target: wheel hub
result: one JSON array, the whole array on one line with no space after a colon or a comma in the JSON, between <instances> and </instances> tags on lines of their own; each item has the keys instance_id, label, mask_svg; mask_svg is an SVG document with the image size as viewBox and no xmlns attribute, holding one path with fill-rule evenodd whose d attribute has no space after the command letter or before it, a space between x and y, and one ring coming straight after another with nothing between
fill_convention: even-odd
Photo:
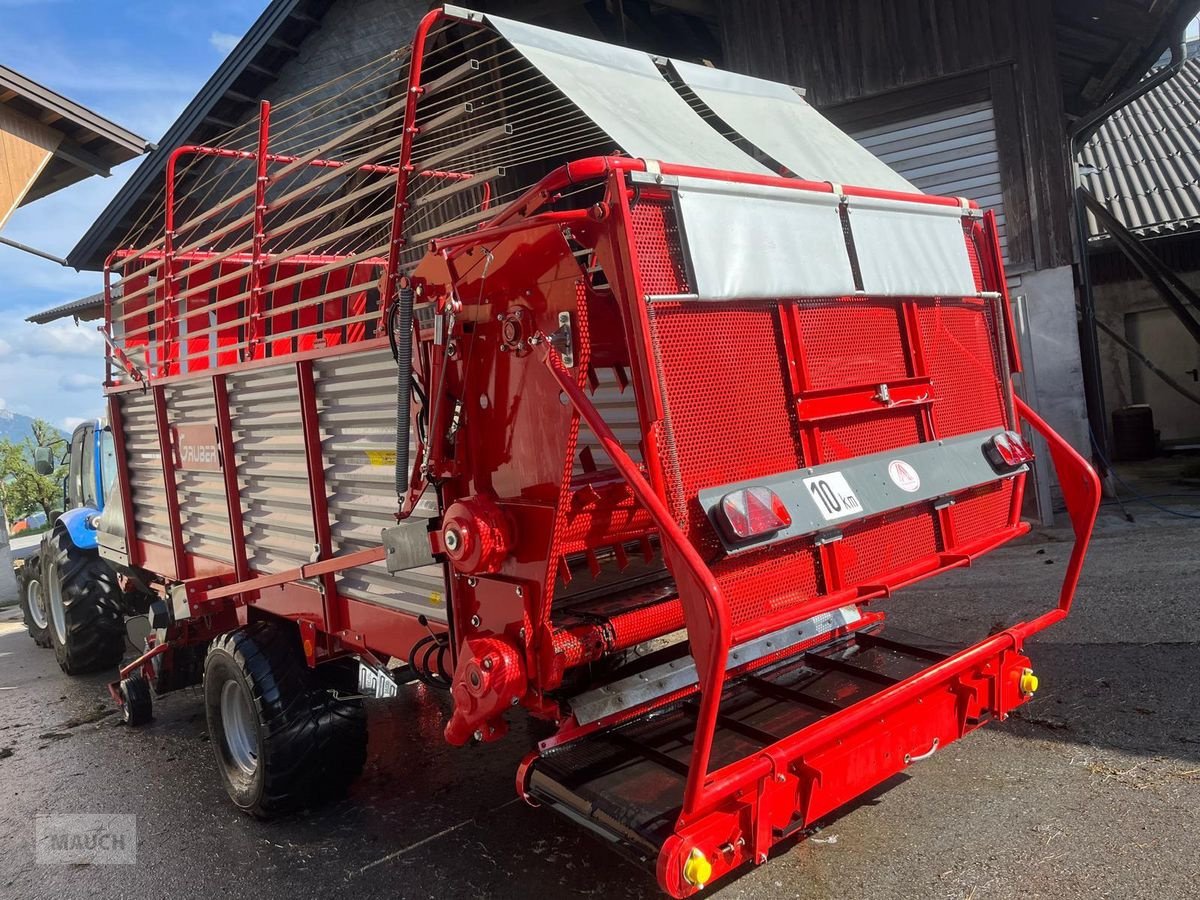
<instances>
[{"instance_id":1,"label":"wheel hub","mask_svg":"<svg viewBox=\"0 0 1200 900\"><path fill-rule=\"evenodd\" d=\"M32 578L26 584L26 595L27 605L31 619L36 628L44 630L48 627L46 606L45 599L40 579Z\"/></svg>"},{"instance_id":2,"label":"wheel hub","mask_svg":"<svg viewBox=\"0 0 1200 900\"><path fill-rule=\"evenodd\" d=\"M49 606L49 618L56 640L62 645L66 645L66 618L60 579L56 568L52 567L47 583Z\"/></svg>"},{"instance_id":3,"label":"wheel hub","mask_svg":"<svg viewBox=\"0 0 1200 900\"><path fill-rule=\"evenodd\" d=\"M230 758L239 769L247 775L253 775L257 769L259 752L257 723L255 714L245 693L236 681L230 680L223 685L220 700L221 717L224 734L224 739Z\"/></svg>"}]
</instances>

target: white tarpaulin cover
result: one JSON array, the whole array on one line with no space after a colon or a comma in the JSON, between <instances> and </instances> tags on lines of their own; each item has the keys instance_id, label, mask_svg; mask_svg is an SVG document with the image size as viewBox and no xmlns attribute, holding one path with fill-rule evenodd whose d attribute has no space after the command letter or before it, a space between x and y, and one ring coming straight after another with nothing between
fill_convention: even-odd
<instances>
[{"instance_id":1,"label":"white tarpaulin cover","mask_svg":"<svg viewBox=\"0 0 1200 900\"><path fill-rule=\"evenodd\" d=\"M874 296L941 296L950 297L973 296L978 292L966 246L962 222L963 210L957 207L854 197L850 200L850 221L865 292Z\"/></svg>"},{"instance_id":2,"label":"white tarpaulin cover","mask_svg":"<svg viewBox=\"0 0 1200 900\"><path fill-rule=\"evenodd\" d=\"M566 34L486 14L487 21L630 156L680 164L769 175L769 170L733 145L696 114L663 77L649 55L643 52Z\"/></svg>"},{"instance_id":3,"label":"white tarpaulin cover","mask_svg":"<svg viewBox=\"0 0 1200 900\"><path fill-rule=\"evenodd\" d=\"M682 228L698 295L701 300L768 299L810 296L835 297L856 292L838 209L838 199L835 195L699 179L679 178L678 197Z\"/></svg>"},{"instance_id":4,"label":"white tarpaulin cover","mask_svg":"<svg viewBox=\"0 0 1200 900\"><path fill-rule=\"evenodd\" d=\"M671 63L678 75L713 112L749 142L803 179L918 193L914 186L825 119L791 88L782 84L672 59Z\"/></svg>"},{"instance_id":5,"label":"white tarpaulin cover","mask_svg":"<svg viewBox=\"0 0 1200 900\"><path fill-rule=\"evenodd\" d=\"M857 292L836 195L793 189L740 184L703 179L679 178L678 199L683 238L699 300L764 299L849 296ZM977 292L962 228L961 208L853 197L849 199L849 218L865 294L882 297L976 296Z\"/></svg>"}]
</instances>

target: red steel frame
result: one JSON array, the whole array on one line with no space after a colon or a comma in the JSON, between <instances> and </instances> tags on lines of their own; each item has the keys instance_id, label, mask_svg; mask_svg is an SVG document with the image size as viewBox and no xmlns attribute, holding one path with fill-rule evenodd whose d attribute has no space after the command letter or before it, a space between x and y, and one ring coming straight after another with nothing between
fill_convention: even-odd
<instances>
[{"instance_id":1,"label":"red steel frame","mask_svg":"<svg viewBox=\"0 0 1200 900\"><path fill-rule=\"evenodd\" d=\"M748 858L759 862L774 841L765 825L804 804L797 791L814 789L796 773L833 742L872 730L888 716L912 716L911 704L966 678L992 679L989 707L1001 715L1022 700L1015 687L1000 682L1023 659L1022 641L1068 614L1099 501L1099 483L1087 463L1020 400L1014 401L1019 417L1047 440L1077 537L1056 608L942 661L907 680L735 764L710 773L709 760L735 627L718 580L679 526L667 505L656 433L643 427L643 464L632 460L579 383L543 337L545 367L557 388L598 439L620 477L651 522L674 576L699 680L699 711L694 750L675 839L664 848L659 861L660 883L678 897L693 891L678 875L687 852L750 813L757 834L748 849L732 853L718 865L718 876ZM169 549L139 540L129 528L130 563L192 585L189 595L197 613L214 613L235 605L243 622L247 605L301 622L320 639L309 663L343 651L384 651L400 657L426 632L413 616L339 595L334 573L383 558L383 547L333 557L312 371L314 359L384 348L385 338L290 353L298 384L318 560L291 571L263 577L249 568L234 465L224 470L234 560L232 569L184 552L172 453L161 454L171 530ZM476 232L433 242L431 249L453 275L455 262L475 248L546 228L587 227L606 232L612 266L605 267L621 303L631 360L649 360L652 340L644 309L629 299L640 296L626 186L628 174L647 170L646 162L616 156L573 161L552 173ZM176 160L185 154L224 156L255 163L249 343L257 346L270 265L265 228L269 162L336 167L344 163L269 154L269 105L263 104L257 152L181 147L168 161L168 215L162 250L121 251L106 266L106 320L111 322L112 302L107 273L120 256L125 264L141 258L160 262L165 281L165 359L170 359L177 337L178 261L203 260L175 247L173 180ZM233 436L226 373L279 364L279 358L254 358L204 373L148 371L146 384L107 337L110 413L118 458L125 458L119 396L134 389L152 391L160 447L171 446L164 388L177 381L204 377L212 380L218 440L225 460L233 460ZM1019 521L1020 489L1015 492L1010 527L936 560L893 571L884 584L832 589L815 602L765 618L736 635L743 640L851 603L864 603L931 575L960 566L1027 530ZM413 139L417 133L424 42L444 14L437 10L422 21L414 43L406 100L405 127L399 167L372 167L397 176L381 318L398 289ZM832 194L831 184L665 164L658 168L663 173ZM1014 368L1019 366L993 220L984 223L986 256L980 263L1005 312L1007 353ZM609 185L605 210L552 211L548 208L564 190L591 183ZM632 372L641 423L663 420L661 393L643 364ZM844 194L956 207L957 200L846 186ZM528 707L541 711L541 667L533 664ZM121 467L121 496L127 523L135 521L128 475ZM588 733L568 720L561 734L543 744L543 750ZM111 375L114 357L134 379L117 384ZM319 577L321 590L296 582ZM424 484L416 480L406 510ZM331 265L336 258L313 258L315 265ZM445 177L466 177L464 173L437 173Z\"/></svg>"}]
</instances>

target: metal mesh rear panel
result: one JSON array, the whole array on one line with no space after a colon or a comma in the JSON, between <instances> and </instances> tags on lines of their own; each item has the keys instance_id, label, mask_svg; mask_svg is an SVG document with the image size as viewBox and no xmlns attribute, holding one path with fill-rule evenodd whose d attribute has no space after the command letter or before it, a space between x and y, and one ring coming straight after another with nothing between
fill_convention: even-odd
<instances>
[{"instance_id":1,"label":"metal mesh rear panel","mask_svg":"<svg viewBox=\"0 0 1200 900\"><path fill-rule=\"evenodd\" d=\"M906 377L908 373L900 320L900 308L898 303L827 299L816 301L802 301L797 304L808 371L810 389L818 390L856 384L885 383Z\"/></svg>"},{"instance_id":2,"label":"metal mesh rear panel","mask_svg":"<svg viewBox=\"0 0 1200 900\"><path fill-rule=\"evenodd\" d=\"M921 304L917 310L926 362L935 387L934 419L939 439L972 432L990 426L1002 426L1006 420L1002 370L993 336L996 332L990 301L965 299Z\"/></svg>"},{"instance_id":3,"label":"metal mesh rear panel","mask_svg":"<svg viewBox=\"0 0 1200 900\"><path fill-rule=\"evenodd\" d=\"M931 503L841 526L842 538L823 556L809 537L727 557L697 498L703 489L912 446L924 442L1007 425L1006 376L993 302L979 299L841 298L725 302L677 300L649 300L648 313L655 374L662 397L661 462L669 505L711 567L730 606L735 628L749 634L756 620L786 612L832 588L879 585L917 564L937 564L938 555L1008 528L1013 487L1011 481L960 497L949 512L938 514ZM644 295L675 295L688 289L673 209L667 201L644 197L633 205L633 228ZM974 245L967 242L977 286L981 278Z\"/></svg>"},{"instance_id":4,"label":"metal mesh rear panel","mask_svg":"<svg viewBox=\"0 0 1200 900\"><path fill-rule=\"evenodd\" d=\"M682 255L677 220L668 200L642 199L632 207L632 224L637 243L644 291L651 295L672 295L690 292Z\"/></svg>"},{"instance_id":5,"label":"metal mesh rear panel","mask_svg":"<svg viewBox=\"0 0 1200 900\"><path fill-rule=\"evenodd\" d=\"M928 510L916 509L892 513L847 527L844 531L845 536L839 547L843 568L843 576L849 585L869 584L872 580L910 565L937 552L939 548L936 522Z\"/></svg>"},{"instance_id":6,"label":"metal mesh rear panel","mask_svg":"<svg viewBox=\"0 0 1200 900\"><path fill-rule=\"evenodd\" d=\"M894 409L857 417L846 422L821 428L819 434L819 443L821 450L821 462L825 463L848 459L892 448L909 446L919 443L922 439L920 427L921 412L911 407Z\"/></svg>"},{"instance_id":7,"label":"metal mesh rear panel","mask_svg":"<svg viewBox=\"0 0 1200 900\"><path fill-rule=\"evenodd\" d=\"M770 304L741 303L725 304L670 302L653 305L652 327L661 364L660 377L669 413L667 464L673 508L685 510L688 535L709 559L720 555L720 541L696 500L700 489L794 469L804 465L782 366L785 358L776 310ZM811 547L792 546L722 560L713 565L737 623L751 621L774 609L807 599L816 592L816 556Z\"/></svg>"},{"instance_id":8,"label":"metal mesh rear panel","mask_svg":"<svg viewBox=\"0 0 1200 900\"><path fill-rule=\"evenodd\" d=\"M752 303L727 304L668 302L653 305L651 321L659 359L659 375L668 410L670 429L667 438L673 504L686 508L691 536L713 551L720 545L696 499L697 491L706 487L795 469L803 465L782 366L784 355L774 307Z\"/></svg>"}]
</instances>

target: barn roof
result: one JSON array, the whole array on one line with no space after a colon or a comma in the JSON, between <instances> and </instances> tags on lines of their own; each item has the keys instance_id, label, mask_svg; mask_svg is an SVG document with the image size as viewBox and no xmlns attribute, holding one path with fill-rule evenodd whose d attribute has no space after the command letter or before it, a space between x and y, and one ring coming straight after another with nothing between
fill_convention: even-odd
<instances>
[{"instance_id":1,"label":"barn roof","mask_svg":"<svg viewBox=\"0 0 1200 900\"><path fill-rule=\"evenodd\" d=\"M107 176L113 167L142 154L151 147L146 140L88 109L7 67L0 65L0 107L37 122L62 135L51 159L38 175L22 199L24 205L93 175Z\"/></svg>"},{"instance_id":2,"label":"barn roof","mask_svg":"<svg viewBox=\"0 0 1200 900\"><path fill-rule=\"evenodd\" d=\"M1166 236L1200 229L1200 58L1191 55L1177 75L1113 115L1079 154L1079 162L1085 166L1085 185L1110 212L1135 234L1148 237ZM1102 239L1107 235L1090 215L1089 226L1092 239ZM1193 45L1189 49L1193 55L1200 47Z\"/></svg>"}]
</instances>

